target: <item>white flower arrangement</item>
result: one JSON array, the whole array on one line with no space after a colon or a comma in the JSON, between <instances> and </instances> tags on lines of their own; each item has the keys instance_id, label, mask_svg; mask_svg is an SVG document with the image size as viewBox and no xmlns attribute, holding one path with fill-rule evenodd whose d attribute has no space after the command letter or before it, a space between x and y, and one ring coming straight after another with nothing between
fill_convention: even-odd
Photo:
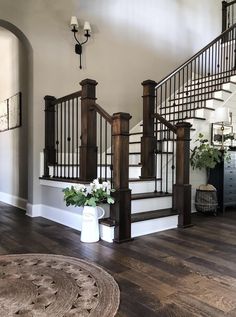
<instances>
[{"instance_id":1,"label":"white flower arrangement","mask_svg":"<svg viewBox=\"0 0 236 317\"><path fill-rule=\"evenodd\" d=\"M71 206L69 205L78 206L91 206L95 207L100 204L103 203L113 204L114 203L114 199L111 195L111 193L115 191L115 190L111 188L111 185L109 181L100 182L98 181L100 180L96 179L87 187L82 184L77 184L73 186L63 189L64 195L64 201L66 202L66 206Z\"/></svg>"}]
</instances>

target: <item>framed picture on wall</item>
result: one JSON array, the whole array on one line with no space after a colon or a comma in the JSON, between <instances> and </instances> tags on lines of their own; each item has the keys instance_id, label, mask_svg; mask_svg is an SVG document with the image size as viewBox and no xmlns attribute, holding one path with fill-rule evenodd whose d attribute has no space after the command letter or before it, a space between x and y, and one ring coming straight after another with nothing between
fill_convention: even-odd
<instances>
[{"instance_id":1,"label":"framed picture on wall","mask_svg":"<svg viewBox=\"0 0 236 317\"><path fill-rule=\"evenodd\" d=\"M211 132L211 136L212 144L215 146L231 146L233 138L233 126L231 125L224 125L216 123L213 123L212 126Z\"/></svg>"},{"instance_id":2,"label":"framed picture on wall","mask_svg":"<svg viewBox=\"0 0 236 317\"><path fill-rule=\"evenodd\" d=\"M20 92L1 102L0 103L0 132L12 129L14 129L21 126L21 94Z\"/></svg>"},{"instance_id":3,"label":"framed picture on wall","mask_svg":"<svg viewBox=\"0 0 236 317\"><path fill-rule=\"evenodd\" d=\"M8 122L8 107L7 100L4 100L6 101L0 102L0 132L8 130L9 127Z\"/></svg>"}]
</instances>

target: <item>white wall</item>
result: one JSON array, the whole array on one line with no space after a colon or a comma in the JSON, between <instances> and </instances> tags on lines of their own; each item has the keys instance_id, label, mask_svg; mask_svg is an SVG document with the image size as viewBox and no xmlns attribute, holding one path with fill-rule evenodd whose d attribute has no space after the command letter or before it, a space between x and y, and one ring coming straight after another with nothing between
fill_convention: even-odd
<instances>
[{"instance_id":1,"label":"white wall","mask_svg":"<svg viewBox=\"0 0 236 317\"><path fill-rule=\"evenodd\" d=\"M21 199L27 199L27 178L28 174L27 159L28 154L27 149L26 133L27 125L27 106L25 102L25 91L24 87L25 83L25 78L23 72L21 74L21 69L24 64L24 51L21 44L15 35L5 29L0 28L0 70L1 68L0 77L0 100L2 101L21 91L22 93L22 111L22 126L12 130L0 132L0 198L3 193L18 197Z\"/></svg>"},{"instance_id":2,"label":"white wall","mask_svg":"<svg viewBox=\"0 0 236 317\"><path fill-rule=\"evenodd\" d=\"M32 156L30 162L32 166L32 183L28 186L34 190L28 199L35 204L44 201L38 179L39 173L39 154L44 145L43 127L44 123L43 100L44 95L48 94L59 96L78 90L80 80L87 78L95 79L99 82L98 91L99 103L111 113L119 111L131 112L132 116L132 125L141 120L141 99L142 93L141 82L149 78L158 81L201 48L220 33L221 25L221 0L128 0L49 0L0 0L0 19L8 21L20 29L28 39L33 49L33 102L31 111L32 119L32 131L30 131L32 140ZM83 60L83 69L79 70L79 60L74 51L74 44L73 35L69 28L69 24L71 15L77 15L82 24L86 19L91 22L93 33L91 39L84 49Z\"/></svg>"}]
</instances>

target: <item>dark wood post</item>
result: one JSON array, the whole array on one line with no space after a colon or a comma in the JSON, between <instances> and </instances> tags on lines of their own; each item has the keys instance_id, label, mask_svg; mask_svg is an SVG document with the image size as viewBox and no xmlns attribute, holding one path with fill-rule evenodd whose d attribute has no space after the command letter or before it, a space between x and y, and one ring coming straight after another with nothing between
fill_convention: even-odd
<instances>
[{"instance_id":1,"label":"dark wood post","mask_svg":"<svg viewBox=\"0 0 236 317\"><path fill-rule=\"evenodd\" d=\"M227 3L226 1L222 1L222 32L224 32L227 28Z\"/></svg>"},{"instance_id":2,"label":"dark wood post","mask_svg":"<svg viewBox=\"0 0 236 317\"><path fill-rule=\"evenodd\" d=\"M190 164L189 160L190 158L190 132L191 124L186 122L176 123L177 133L176 158L176 183L174 186L173 209L178 211L178 227L183 227L181 228L187 227L191 225L191 185L189 184Z\"/></svg>"},{"instance_id":3,"label":"dark wood post","mask_svg":"<svg viewBox=\"0 0 236 317\"><path fill-rule=\"evenodd\" d=\"M54 96L48 96L48 95L44 97L45 103L45 138L44 159L44 173L43 177L50 177L49 172L49 164L55 165L56 161L55 138L55 111L53 103L56 99Z\"/></svg>"},{"instance_id":4,"label":"dark wood post","mask_svg":"<svg viewBox=\"0 0 236 317\"><path fill-rule=\"evenodd\" d=\"M141 138L141 178L153 178L156 176L155 167L155 151L157 146L157 142L154 133L154 123L155 101L155 88L157 84L155 81L147 80L142 83L143 87L143 135Z\"/></svg>"},{"instance_id":5,"label":"dark wood post","mask_svg":"<svg viewBox=\"0 0 236 317\"><path fill-rule=\"evenodd\" d=\"M113 173L113 183L115 190L114 196L115 200L115 204L111 206L111 213L110 218L114 221L115 225L114 241L119 243L131 240L131 191L129 188L129 121L131 118L130 114L126 113L114 113L112 119L112 133Z\"/></svg>"},{"instance_id":6,"label":"dark wood post","mask_svg":"<svg viewBox=\"0 0 236 317\"><path fill-rule=\"evenodd\" d=\"M97 81L89 79L85 79L79 84L82 86L81 105L81 135L80 158L80 172L79 179L85 181L90 181L97 178L97 128L96 111L94 110L94 106L96 99L96 89Z\"/></svg>"}]
</instances>

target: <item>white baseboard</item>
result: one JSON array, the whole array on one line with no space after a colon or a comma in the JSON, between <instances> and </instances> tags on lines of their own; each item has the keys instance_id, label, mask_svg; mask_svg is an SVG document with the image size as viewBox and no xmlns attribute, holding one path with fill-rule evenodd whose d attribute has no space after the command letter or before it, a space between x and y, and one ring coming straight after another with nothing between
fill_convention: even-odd
<instances>
[{"instance_id":1,"label":"white baseboard","mask_svg":"<svg viewBox=\"0 0 236 317\"><path fill-rule=\"evenodd\" d=\"M41 216L42 217L56 222L74 229L81 231L82 215L82 208L75 208L75 211L73 212L68 209L67 211L65 206L65 210L57 208L52 207L47 205L39 204L35 205L29 204L27 204L27 210L26 215L27 215L31 217L37 217Z\"/></svg>"},{"instance_id":2,"label":"white baseboard","mask_svg":"<svg viewBox=\"0 0 236 317\"><path fill-rule=\"evenodd\" d=\"M33 205L28 203L27 206L27 210L26 215L27 215L31 217L41 217L45 218L77 230L81 231L82 219L82 208L75 208L75 211L67 210L66 209L64 210L45 205L41 204L39 204ZM111 228L106 226L100 225L100 231L101 239L108 242L113 242L114 233L114 229L113 227Z\"/></svg>"},{"instance_id":3,"label":"white baseboard","mask_svg":"<svg viewBox=\"0 0 236 317\"><path fill-rule=\"evenodd\" d=\"M2 192L0 192L0 201L1 201L8 204L12 205L21 209L26 210L27 202L27 200L13 195Z\"/></svg>"}]
</instances>

